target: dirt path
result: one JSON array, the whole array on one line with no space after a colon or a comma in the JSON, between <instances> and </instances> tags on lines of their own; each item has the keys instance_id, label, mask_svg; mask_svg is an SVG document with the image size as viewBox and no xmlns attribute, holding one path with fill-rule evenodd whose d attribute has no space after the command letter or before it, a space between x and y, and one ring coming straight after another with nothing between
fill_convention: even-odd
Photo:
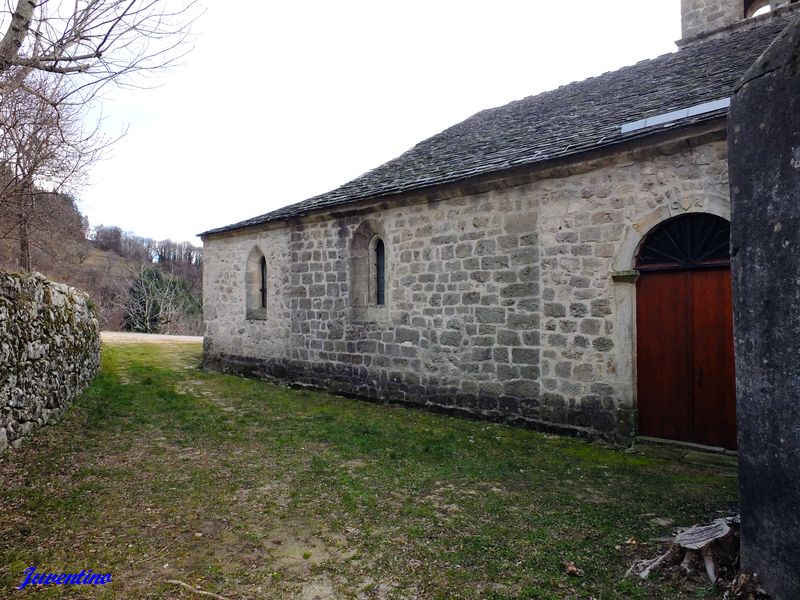
<instances>
[{"instance_id":1,"label":"dirt path","mask_svg":"<svg viewBox=\"0 0 800 600\"><path fill-rule=\"evenodd\" d=\"M161 343L165 342L172 343L203 343L203 336L188 336L168 335L137 333L109 331L103 331L101 334L101 341L109 343L140 343L144 342L155 343Z\"/></svg>"}]
</instances>

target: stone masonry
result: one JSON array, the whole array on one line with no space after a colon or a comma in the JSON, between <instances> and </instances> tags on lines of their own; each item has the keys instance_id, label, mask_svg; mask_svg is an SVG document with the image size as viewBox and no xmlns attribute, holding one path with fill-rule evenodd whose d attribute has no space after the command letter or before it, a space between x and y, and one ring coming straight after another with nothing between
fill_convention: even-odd
<instances>
[{"instance_id":1,"label":"stone masonry","mask_svg":"<svg viewBox=\"0 0 800 600\"><path fill-rule=\"evenodd\" d=\"M800 351L800 203L800 20L799 16L747 72L734 98L729 125L733 215L731 231L736 353L742 560L743 571L758 574L759 579L774 600L794 600L800 596L800 562L797 557L800 520L800 384L797 357Z\"/></svg>"},{"instance_id":2,"label":"stone masonry","mask_svg":"<svg viewBox=\"0 0 800 600\"><path fill-rule=\"evenodd\" d=\"M323 388L334 392L582 434L621 438L632 435L635 421L634 284L630 275L638 240L657 223L684 212L709 212L729 216L725 134L718 128L654 146L599 156L591 160L464 185L453 185L350 207L337 213L316 215L204 238L205 357L206 367ZM367 319L353 312L351 304L351 244L355 230L368 219L385 231L387 304ZM246 263L254 247L267 259L269 303L265 320L247 320L245 301Z\"/></svg>"},{"instance_id":3,"label":"stone masonry","mask_svg":"<svg viewBox=\"0 0 800 600\"><path fill-rule=\"evenodd\" d=\"M744 0L686 0L682 0L682 39L688 39L741 21L744 16Z\"/></svg>"},{"instance_id":4,"label":"stone masonry","mask_svg":"<svg viewBox=\"0 0 800 600\"><path fill-rule=\"evenodd\" d=\"M724 35L724 28L739 23L757 9L767 6L771 7L773 11L794 4L797 0L681 0L682 8L682 39L678 44L683 46L700 36L704 37L709 34Z\"/></svg>"},{"instance_id":5,"label":"stone masonry","mask_svg":"<svg viewBox=\"0 0 800 600\"><path fill-rule=\"evenodd\" d=\"M31 431L57 418L85 389L98 372L100 347L98 325L94 311L85 295L65 285L52 283L38 273L28 276L0 273L0 455L10 446L17 447Z\"/></svg>"}]
</instances>

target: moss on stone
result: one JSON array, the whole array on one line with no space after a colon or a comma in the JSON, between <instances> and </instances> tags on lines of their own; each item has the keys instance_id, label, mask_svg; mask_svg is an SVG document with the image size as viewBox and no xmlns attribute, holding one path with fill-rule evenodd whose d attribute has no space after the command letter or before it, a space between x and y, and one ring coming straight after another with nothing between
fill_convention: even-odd
<instances>
[{"instance_id":1,"label":"moss on stone","mask_svg":"<svg viewBox=\"0 0 800 600\"><path fill-rule=\"evenodd\" d=\"M0 272L0 377L0 454L7 445L18 446L23 436L61 414L83 391L94 378L99 368L99 328L95 309L86 295L71 287L51 282L39 273L27 275Z\"/></svg>"}]
</instances>

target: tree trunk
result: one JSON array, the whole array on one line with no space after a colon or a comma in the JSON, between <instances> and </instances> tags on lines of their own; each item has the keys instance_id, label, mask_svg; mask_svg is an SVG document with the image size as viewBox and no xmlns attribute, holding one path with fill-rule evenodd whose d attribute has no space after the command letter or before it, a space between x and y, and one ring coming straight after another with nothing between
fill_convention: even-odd
<instances>
[{"instance_id":1,"label":"tree trunk","mask_svg":"<svg viewBox=\"0 0 800 600\"><path fill-rule=\"evenodd\" d=\"M27 192L22 194L20 201L19 226L19 266L22 271L26 273L32 271L32 264L30 248L30 222L35 213L36 207L36 197L34 192ZM30 189L31 184L25 186Z\"/></svg>"},{"instance_id":2,"label":"tree trunk","mask_svg":"<svg viewBox=\"0 0 800 600\"><path fill-rule=\"evenodd\" d=\"M31 261L29 237L28 226L28 221L26 215L21 215L19 226L19 252L19 266L22 271L27 273L31 271Z\"/></svg>"},{"instance_id":3,"label":"tree trunk","mask_svg":"<svg viewBox=\"0 0 800 600\"><path fill-rule=\"evenodd\" d=\"M17 5L8 28L0 41L0 71L6 70L13 59L17 56L20 49L28 32L36 4L35 0L18 0Z\"/></svg>"}]
</instances>

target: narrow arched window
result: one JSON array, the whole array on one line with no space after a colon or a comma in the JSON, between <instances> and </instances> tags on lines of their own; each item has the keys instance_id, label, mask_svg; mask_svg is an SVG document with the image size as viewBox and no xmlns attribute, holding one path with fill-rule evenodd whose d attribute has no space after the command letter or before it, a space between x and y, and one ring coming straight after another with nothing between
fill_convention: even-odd
<instances>
[{"instance_id":1,"label":"narrow arched window","mask_svg":"<svg viewBox=\"0 0 800 600\"><path fill-rule=\"evenodd\" d=\"M387 249L391 260L391 249L385 246L386 232L382 225L376 221L368 220L361 223L353 233L350 248L350 297L351 317L354 322L385 322L388 318L388 308L392 303L393 287L386 288L386 278L391 277L392 271L391 264L387 265Z\"/></svg>"},{"instance_id":2,"label":"narrow arched window","mask_svg":"<svg viewBox=\"0 0 800 600\"><path fill-rule=\"evenodd\" d=\"M264 254L258 247L254 247L249 254L246 265L245 278L245 303L246 311L245 315L247 320L265 320L267 317L267 297L268 291L267 262Z\"/></svg>"},{"instance_id":3,"label":"narrow arched window","mask_svg":"<svg viewBox=\"0 0 800 600\"><path fill-rule=\"evenodd\" d=\"M376 288L376 303L379 307L385 305L385 248L382 240L378 239L375 244Z\"/></svg>"},{"instance_id":4,"label":"narrow arched window","mask_svg":"<svg viewBox=\"0 0 800 600\"><path fill-rule=\"evenodd\" d=\"M260 262L260 306L263 310L267 308L267 267L266 258L262 256Z\"/></svg>"}]
</instances>

